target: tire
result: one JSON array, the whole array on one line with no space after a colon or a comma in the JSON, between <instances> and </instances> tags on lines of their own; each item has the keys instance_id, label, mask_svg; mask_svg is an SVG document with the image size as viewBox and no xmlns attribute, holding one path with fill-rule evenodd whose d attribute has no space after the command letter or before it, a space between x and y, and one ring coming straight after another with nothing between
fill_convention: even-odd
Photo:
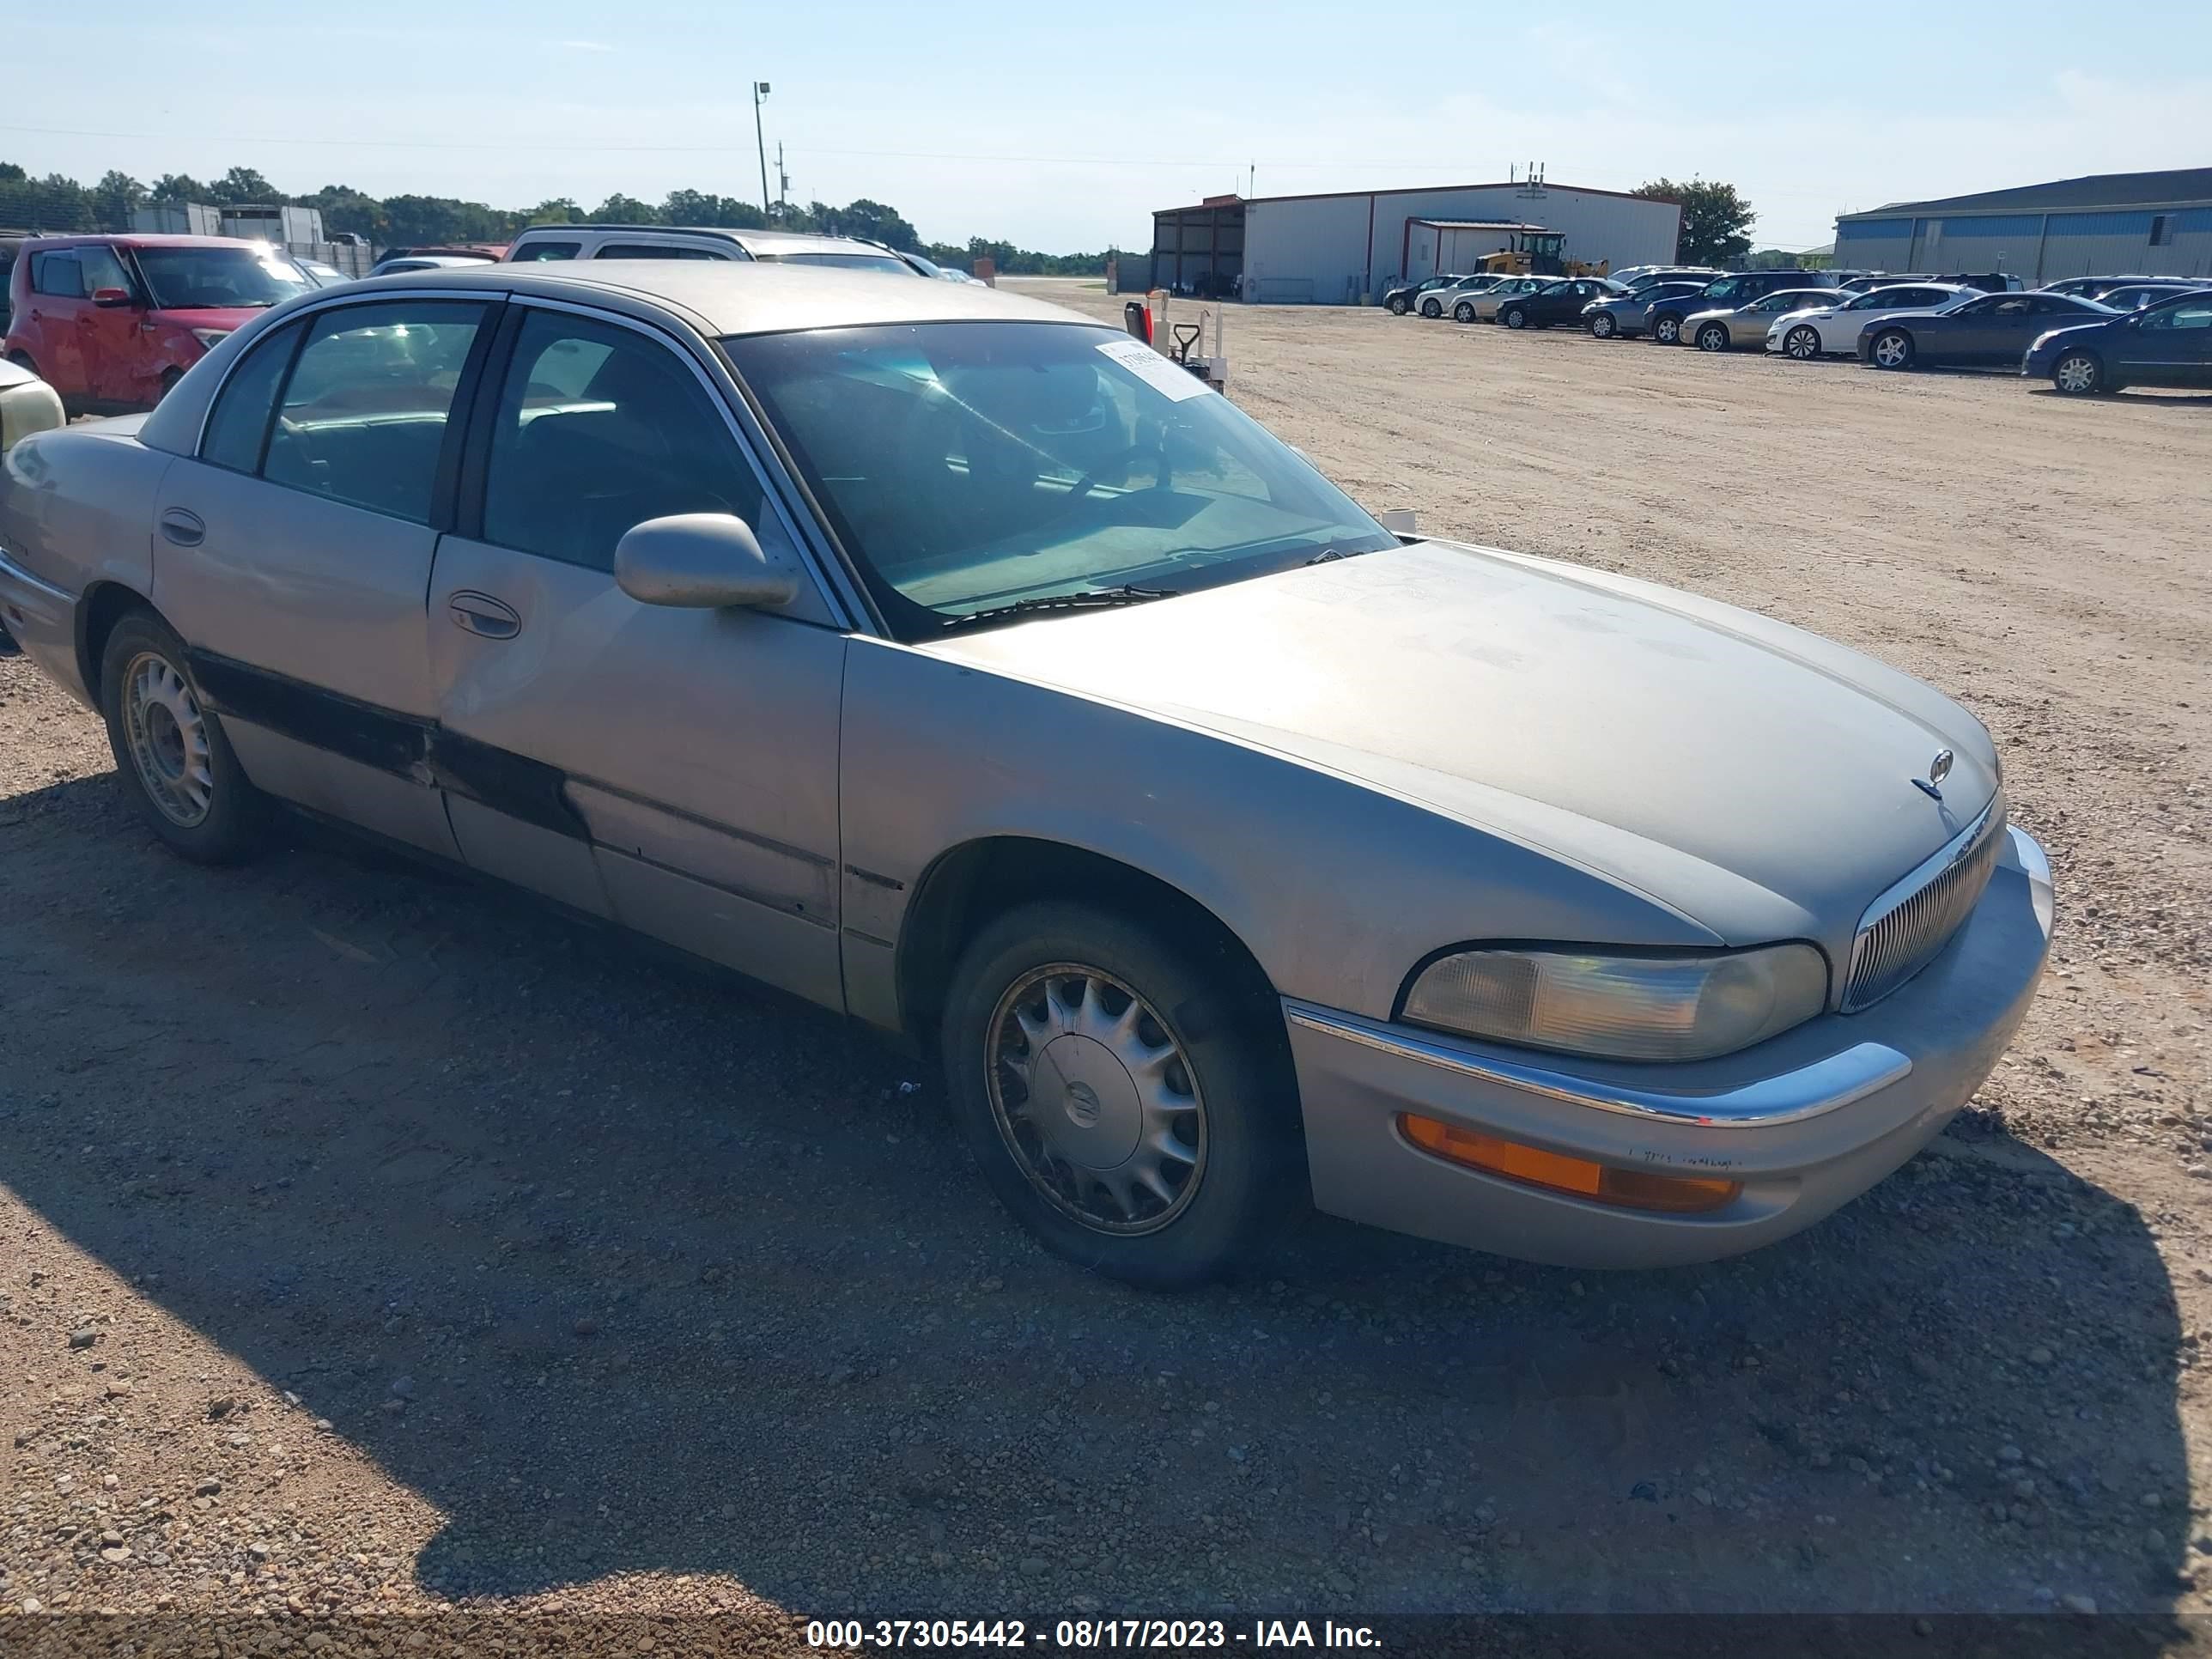
<instances>
[{"instance_id":1,"label":"tire","mask_svg":"<svg viewBox=\"0 0 2212 1659\"><path fill-rule=\"evenodd\" d=\"M123 788L160 839L178 854L196 862L217 865L238 862L257 851L264 838L270 814L268 799L246 778L215 714L204 708L185 671L185 650L175 634L149 611L138 611L120 619L107 639L101 660L100 704Z\"/></svg>"},{"instance_id":2,"label":"tire","mask_svg":"<svg viewBox=\"0 0 2212 1659\"><path fill-rule=\"evenodd\" d=\"M994 1194L1046 1248L1099 1273L1158 1290L1206 1283L1255 1258L1309 1204L1299 1106L1272 997L1239 996L1217 952L1085 904L1049 902L1021 906L988 924L965 950L951 976L940 1036L951 1103L959 1127ZM1051 1103L1033 1119L1025 1072L1036 1054L1059 1055L1050 1070ZM1175 1152L1146 1158L1146 1148L1170 1142ZM1154 1184L1142 1184L1137 1167L1148 1162ZM1045 1035L1040 1049L1027 1034L1032 1024Z\"/></svg>"},{"instance_id":3,"label":"tire","mask_svg":"<svg viewBox=\"0 0 2212 1659\"><path fill-rule=\"evenodd\" d=\"M1471 302L1462 301L1455 307L1453 315L1455 321L1462 325L1470 324L1474 321L1474 310Z\"/></svg>"},{"instance_id":4,"label":"tire","mask_svg":"<svg viewBox=\"0 0 2212 1659\"><path fill-rule=\"evenodd\" d=\"M1820 337L1817 331L1809 325L1802 325L1793 329L1785 336L1783 344L1784 353L1794 360L1803 362L1815 360L1823 355Z\"/></svg>"},{"instance_id":5,"label":"tire","mask_svg":"<svg viewBox=\"0 0 2212 1659\"><path fill-rule=\"evenodd\" d=\"M156 397L156 404L165 399L183 377L184 370L173 366L163 372L160 380Z\"/></svg>"},{"instance_id":6,"label":"tire","mask_svg":"<svg viewBox=\"0 0 2212 1659\"><path fill-rule=\"evenodd\" d=\"M2093 396L2109 390L2102 361L2087 350L2075 349L2063 352L2053 364L2051 374L2053 387L2063 396Z\"/></svg>"},{"instance_id":7,"label":"tire","mask_svg":"<svg viewBox=\"0 0 2212 1659\"><path fill-rule=\"evenodd\" d=\"M1422 301L1420 307L1420 314L1425 318L1431 319L1440 318L1443 314L1441 303L1434 299Z\"/></svg>"},{"instance_id":8,"label":"tire","mask_svg":"<svg viewBox=\"0 0 2212 1659\"><path fill-rule=\"evenodd\" d=\"M1867 360L1871 366L1886 370L1900 371L1912 368L1916 354L1913 343L1909 334L1900 329L1891 329L1878 334L1869 349Z\"/></svg>"},{"instance_id":9,"label":"tire","mask_svg":"<svg viewBox=\"0 0 2212 1659\"><path fill-rule=\"evenodd\" d=\"M1600 313L1591 318L1588 325L1590 334L1601 339L1612 339L1619 335L1619 323L1611 313Z\"/></svg>"},{"instance_id":10,"label":"tire","mask_svg":"<svg viewBox=\"0 0 2212 1659\"><path fill-rule=\"evenodd\" d=\"M1700 351L1713 353L1724 352L1729 349L1731 343L1729 332L1726 326L1717 323L1710 323L1701 326L1697 332L1694 343Z\"/></svg>"},{"instance_id":11,"label":"tire","mask_svg":"<svg viewBox=\"0 0 2212 1659\"><path fill-rule=\"evenodd\" d=\"M1411 308L1410 301L1403 295L1393 296L1388 302L1388 309L1392 314L1401 316L1406 315Z\"/></svg>"},{"instance_id":12,"label":"tire","mask_svg":"<svg viewBox=\"0 0 2212 1659\"><path fill-rule=\"evenodd\" d=\"M1528 319L1523 308L1518 306L1511 306L1501 312L1498 319L1506 327L1514 330L1522 330L1528 326Z\"/></svg>"},{"instance_id":13,"label":"tire","mask_svg":"<svg viewBox=\"0 0 2212 1659\"><path fill-rule=\"evenodd\" d=\"M1651 337L1658 343L1671 346L1680 343L1680 319L1672 314L1664 314L1652 319L1650 325Z\"/></svg>"}]
</instances>

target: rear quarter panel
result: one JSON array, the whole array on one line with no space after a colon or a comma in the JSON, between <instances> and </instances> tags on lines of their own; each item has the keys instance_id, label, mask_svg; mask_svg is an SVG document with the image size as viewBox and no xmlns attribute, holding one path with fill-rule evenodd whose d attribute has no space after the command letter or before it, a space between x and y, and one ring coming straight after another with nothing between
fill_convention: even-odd
<instances>
[{"instance_id":1,"label":"rear quarter panel","mask_svg":"<svg viewBox=\"0 0 2212 1659\"><path fill-rule=\"evenodd\" d=\"M0 472L0 543L12 560L33 576L81 605L88 590L104 582L118 583L142 596L151 592L153 505L172 456L143 447L137 436L139 416L108 421L89 422L33 434L9 448ZM93 700L76 668L73 615L64 661L54 659L60 647L27 637L21 641L47 671L76 695Z\"/></svg>"}]
</instances>

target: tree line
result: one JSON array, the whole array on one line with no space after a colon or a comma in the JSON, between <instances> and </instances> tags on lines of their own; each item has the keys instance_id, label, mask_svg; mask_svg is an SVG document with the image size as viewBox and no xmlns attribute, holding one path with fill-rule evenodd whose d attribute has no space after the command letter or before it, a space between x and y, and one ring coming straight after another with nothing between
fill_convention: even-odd
<instances>
[{"instance_id":1,"label":"tree line","mask_svg":"<svg viewBox=\"0 0 2212 1659\"><path fill-rule=\"evenodd\" d=\"M457 198L405 194L379 198L340 184L301 195L283 193L255 168L237 167L205 181L181 173L162 174L149 184L113 169L88 186L57 173L34 179L18 164L0 162L0 228L63 233L128 230L134 209L157 204L290 205L319 209L326 233L357 234L380 248L503 242L532 226L594 222L743 228L768 228L859 236L962 269L987 256L1001 273L1031 275L1097 275L1105 270L1106 253L1049 254L978 236L961 244L926 242L896 209L863 197L841 208L823 203L773 204L767 211L747 199L689 190L672 191L658 204L617 192L589 211L571 198L551 198L527 209L501 209Z\"/></svg>"}]
</instances>

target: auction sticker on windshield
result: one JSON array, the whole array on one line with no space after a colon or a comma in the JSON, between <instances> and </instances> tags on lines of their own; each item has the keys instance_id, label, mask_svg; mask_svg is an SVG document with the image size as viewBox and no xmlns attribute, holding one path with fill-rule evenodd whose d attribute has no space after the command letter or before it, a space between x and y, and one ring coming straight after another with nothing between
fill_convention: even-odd
<instances>
[{"instance_id":1,"label":"auction sticker on windshield","mask_svg":"<svg viewBox=\"0 0 2212 1659\"><path fill-rule=\"evenodd\" d=\"M1127 368L1176 402L1212 392L1212 388L1205 381L1139 341L1130 338L1100 343L1097 349Z\"/></svg>"}]
</instances>

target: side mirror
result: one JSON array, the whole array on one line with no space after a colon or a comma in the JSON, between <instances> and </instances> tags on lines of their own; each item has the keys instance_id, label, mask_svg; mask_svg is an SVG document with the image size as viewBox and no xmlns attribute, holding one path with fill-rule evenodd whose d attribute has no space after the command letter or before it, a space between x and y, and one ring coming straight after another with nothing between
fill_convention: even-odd
<instances>
[{"instance_id":1,"label":"side mirror","mask_svg":"<svg viewBox=\"0 0 2212 1659\"><path fill-rule=\"evenodd\" d=\"M120 287L103 287L94 290L90 296L92 302L97 307L103 308L115 308L129 307L133 302L130 289Z\"/></svg>"},{"instance_id":2,"label":"side mirror","mask_svg":"<svg viewBox=\"0 0 2212 1659\"><path fill-rule=\"evenodd\" d=\"M732 514L693 514L663 517L636 525L622 538L616 550L614 573L620 588L640 603L683 608L772 607L789 602L800 592L797 575L770 564L750 527Z\"/></svg>"}]
</instances>

